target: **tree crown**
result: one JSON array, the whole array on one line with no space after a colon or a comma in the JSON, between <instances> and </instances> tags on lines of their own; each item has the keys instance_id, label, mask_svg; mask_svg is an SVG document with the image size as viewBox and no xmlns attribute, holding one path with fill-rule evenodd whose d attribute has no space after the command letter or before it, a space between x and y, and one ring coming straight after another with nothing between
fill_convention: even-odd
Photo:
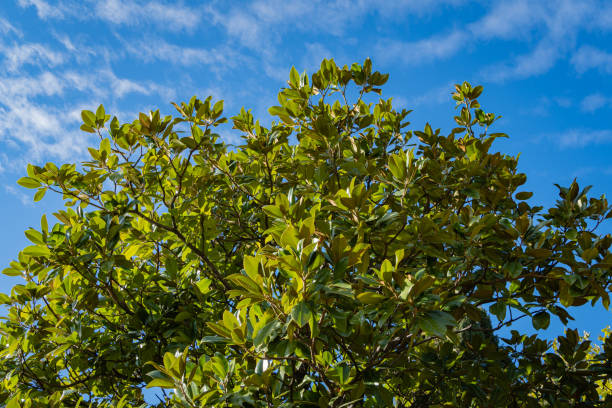
<instances>
[{"instance_id":1,"label":"tree crown","mask_svg":"<svg viewBox=\"0 0 612 408\"><path fill-rule=\"evenodd\" d=\"M40 228L25 231L31 243L4 272L26 280L0 299L9 308L6 322L1 324L0 371L4 376L0 392L10 408L25 400L29 406L137 406L144 403L142 389L146 386L172 390L164 403L185 407L216 406L267 407L271 406L398 407L451 406L573 406L603 403L602 387L609 383L612 342L609 335L600 349L589 351L590 342L571 330L557 339L557 344L513 330L510 338L499 339L495 332L521 318L531 319L534 329L545 329L554 315L567 324L571 307L600 301L608 308L611 277L610 235L599 236L594 229L612 213L605 197L593 198L575 182L560 188L557 204L550 209L529 205L530 192L517 191L527 178L517 170L518 157L492 151L494 140L507 135L488 131L498 117L480 108L481 85L457 84L451 97L457 102L456 128L446 135L428 125L422 130L408 130L408 110L395 111L389 98L374 100L389 76L372 70L371 61L342 67L327 59L311 77L292 68L289 81L269 112L279 119L266 128L245 109L231 119L244 144L230 149L215 131L224 122L222 101L192 99L176 106L176 118L153 111L123 125L100 106L96 112L84 111L82 130L100 135L100 147L88 149L92 158L80 164L30 166L19 184L36 190L35 201L51 190L62 195L68 207L55 213L58 222L51 226L43 215Z\"/></svg>"}]
</instances>

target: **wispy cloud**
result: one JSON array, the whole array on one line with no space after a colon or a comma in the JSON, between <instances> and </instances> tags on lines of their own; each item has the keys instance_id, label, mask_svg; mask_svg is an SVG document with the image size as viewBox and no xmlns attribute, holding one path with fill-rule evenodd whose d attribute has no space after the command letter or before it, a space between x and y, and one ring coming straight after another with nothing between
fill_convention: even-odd
<instances>
[{"instance_id":1,"label":"wispy cloud","mask_svg":"<svg viewBox=\"0 0 612 408\"><path fill-rule=\"evenodd\" d=\"M580 47L572 57L571 61L577 72L582 73L591 69L598 69L606 73L612 73L612 53L587 45Z\"/></svg>"},{"instance_id":2,"label":"wispy cloud","mask_svg":"<svg viewBox=\"0 0 612 408\"><path fill-rule=\"evenodd\" d=\"M408 65L422 64L450 58L461 52L475 52L477 47L466 48L465 45L480 43L484 40L502 40L522 43L525 51L520 51L506 60L495 62L482 69L482 75L490 81L499 82L514 79L522 79L543 74L551 70L558 62L567 58L575 50L576 39L580 33L596 27L601 30L612 31L612 7L599 0L571 0L549 1L506 0L493 3L483 16L462 28L458 28L445 34L437 33L425 38L408 41L380 41L378 45L378 54L389 60L399 61ZM607 72L612 71L612 55L590 49L585 49L575 57L575 65L584 70L595 66L593 60L587 62L588 57L594 57L598 67Z\"/></svg>"},{"instance_id":3,"label":"wispy cloud","mask_svg":"<svg viewBox=\"0 0 612 408\"><path fill-rule=\"evenodd\" d=\"M379 53L389 59L398 60L406 64L427 63L452 57L460 52L466 52L466 45L479 43L485 40L514 40L531 42L535 38L539 39L530 51L517 55L507 60L495 63L483 69L484 76L493 81L503 81L509 79L524 78L545 73L551 69L570 47L578 29L588 14L594 10L591 5L567 0L560 2L530 2L526 0L496 2L484 16L463 28L459 28L446 34L435 34L427 38L406 42L388 42L379 44ZM471 47L467 52L474 52L478 47Z\"/></svg>"},{"instance_id":4,"label":"wispy cloud","mask_svg":"<svg viewBox=\"0 0 612 408\"><path fill-rule=\"evenodd\" d=\"M111 24L138 25L154 23L157 26L170 31L179 31L185 29L192 29L200 22L201 14L199 9L191 7L187 7L181 4L155 1L140 2L132 0L108 0L103 2L94 1L95 7L95 16Z\"/></svg>"},{"instance_id":5,"label":"wispy cloud","mask_svg":"<svg viewBox=\"0 0 612 408\"><path fill-rule=\"evenodd\" d=\"M542 3L524 0L516 1L502 1L496 2L491 10L483 17L479 20L469 25L469 30L476 36L487 38L498 38L505 39L528 38L531 30L540 22L543 13L542 8Z\"/></svg>"},{"instance_id":6,"label":"wispy cloud","mask_svg":"<svg viewBox=\"0 0 612 408\"><path fill-rule=\"evenodd\" d=\"M38 65L55 66L60 64L65 61L66 57L60 52L54 51L45 45L34 43L26 43L7 46L0 43L0 53L3 57L5 67L10 71L15 71L22 67L24 64L33 65Z\"/></svg>"},{"instance_id":7,"label":"wispy cloud","mask_svg":"<svg viewBox=\"0 0 612 408\"><path fill-rule=\"evenodd\" d=\"M580 106L582 111L590 113L594 112L600 109L608 106L612 107L612 97L608 97L600 93L595 93L587 96L582 100Z\"/></svg>"},{"instance_id":8,"label":"wispy cloud","mask_svg":"<svg viewBox=\"0 0 612 408\"><path fill-rule=\"evenodd\" d=\"M482 70L485 77L492 81L504 81L510 79L521 79L545 73L552 68L560 56L560 52L557 46L552 41L542 41L537 45L535 49L526 54L518 56L511 61L492 65Z\"/></svg>"},{"instance_id":9,"label":"wispy cloud","mask_svg":"<svg viewBox=\"0 0 612 408\"><path fill-rule=\"evenodd\" d=\"M224 27L229 36L235 39L244 46L260 51L269 48L271 44L278 43L284 32L311 32L315 30L319 33L338 37L345 36L353 27L358 27L368 14L378 14L381 19L392 19L409 14L419 15L441 9L445 5L461 5L467 0L423 0L418 2L411 0L405 0L390 2L359 0L352 1L338 0L325 1L321 0L256 0L246 5L237 5L226 11L211 6L207 8L207 13L215 24Z\"/></svg>"},{"instance_id":10,"label":"wispy cloud","mask_svg":"<svg viewBox=\"0 0 612 408\"><path fill-rule=\"evenodd\" d=\"M26 159L35 161L45 158L73 159L83 153L88 142L88 137L78 130L80 119L79 111L86 108L91 109L104 100L107 105L130 94L139 94L148 95L156 93L166 100L174 97L174 90L149 81L136 81L118 76L109 68L104 68L85 73L74 71L44 71L38 74L11 74L0 77L0 114L3 119L0 123L0 142L4 146L3 150L16 152L4 158L10 161L0 164L4 168L13 168L25 165ZM51 97L53 102L41 102L39 97Z\"/></svg>"},{"instance_id":11,"label":"wispy cloud","mask_svg":"<svg viewBox=\"0 0 612 408\"><path fill-rule=\"evenodd\" d=\"M453 80L445 83L444 85L435 87L428 91L422 94L409 99L407 99L406 107L413 108L420 106L447 104L449 105L453 103L450 95L455 91L454 86L458 81Z\"/></svg>"},{"instance_id":12,"label":"wispy cloud","mask_svg":"<svg viewBox=\"0 0 612 408\"><path fill-rule=\"evenodd\" d=\"M328 34L337 35L343 34L350 24L355 24L365 13L368 3L364 0L349 2L341 0L324 1L318 0L299 0L295 1L277 0L257 0L246 6L242 5L233 7L227 12L221 11L211 6L206 10L214 23L224 27L229 36L235 38L243 45L250 48L259 50L263 49L272 42L278 43L279 34L288 30L297 31L311 30L314 28Z\"/></svg>"},{"instance_id":13,"label":"wispy cloud","mask_svg":"<svg viewBox=\"0 0 612 408\"><path fill-rule=\"evenodd\" d=\"M523 114L540 116L544 117L549 116L554 109L562 108L566 109L572 106L573 102L571 98L564 96L551 97L547 96L543 96L535 100L531 106L527 106L520 109L520 112Z\"/></svg>"},{"instance_id":14,"label":"wispy cloud","mask_svg":"<svg viewBox=\"0 0 612 408\"><path fill-rule=\"evenodd\" d=\"M468 37L467 33L460 31L453 31L446 34L437 35L427 38L411 42L391 41L384 41L379 43L377 51L379 58L386 60L399 60L404 63L410 65L415 65L427 63L438 60L452 57L459 52L461 46Z\"/></svg>"},{"instance_id":15,"label":"wispy cloud","mask_svg":"<svg viewBox=\"0 0 612 408\"><path fill-rule=\"evenodd\" d=\"M47 1L43 0L18 0L18 4L22 7L27 7L31 6L35 7L38 17L42 19L53 18L62 18L64 15L64 10L65 8L62 3L55 5L50 5Z\"/></svg>"},{"instance_id":16,"label":"wispy cloud","mask_svg":"<svg viewBox=\"0 0 612 408\"><path fill-rule=\"evenodd\" d=\"M14 34L20 37L24 34L17 28L12 24L5 19L1 17L0 18L0 33L7 35L8 34Z\"/></svg>"},{"instance_id":17,"label":"wispy cloud","mask_svg":"<svg viewBox=\"0 0 612 408\"><path fill-rule=\"evenodd\" d=\"M210 49L181 46L169 43L161 39L150 39L146 41L123 41L126 52L130 55L146 62L151 62L162 61L181 66L192 66L197 64L210 66L214 70L223 70L229 68L235 67L239 64L247 62L248 58L226 46L219 48L208 48Z\"/></svg>"},{"instance_id":18,"label":"wispy cloud","mask_svg":"<svg viewBox=\"0 0 612 408\"><path fill-rule=\"evenodd\" d=\"M602 129L598 130L592 129L572 129L560 134L552 136L551 139L555 140L561 148L574 148L597 144L607 144L612 143L612 130L608 129Z\"/></svg>"},{"instance_id":19,"label":"wispy cloud","mask_svg":"<svg viewBox=\"0 0 612 408\"><path fill-rule=\"evenodd\" d=\"M20 201L22 205L27 206L33 206L33 201L31 197L22 191L24 189L18 189L11 185L5 185L4 188L5 192L9 193L9 194L14 196Z\"/></svg>"},{"instance_id":20,"label":"wispy cloud","mask_svg":"<svg viewBox=\"0 0 612 408\"><path fill-rule=\"evenodd\" d=\"M305 44L305 52L303 57L301 63L303 67L313 67L318 69L323 59L330 59L335 57L338 58L338 55L334 55L334 53L325 45L319 42L314 42Z\"/></svg>"},{"instance_id":21,"label":"wispy cloud","mask_svg":"<svg viewBox=\"0 0 612 408\"><path fill-rule=\"evenodd\" d=\"M488 22L491 17L493 22L500 20L505 12L510 16L500 30L486 23L490 28L487 33L502 38L507 38L512 35L513 31L517 33L528 33L533 29L537 34L539 40L533 49L508 61L491 65L482 71L491 81L503 81L511 79L521 79L546 73L560 60L564 58L574 47L577 35L594 16L597 11L597 5L595 1L586 0L582 1L568 0L564 0L556 2L540 2L536 3L520 1L515 3L507 2L502 3L481 21Z\"/></svg>"},{"instance_id":22,"label":"wispy cloud","mask_svg":"<svg viewBox=\"0 0 612 408\"><path fill-rule=\"evenodd\" d=\"M470 2L467 0L421 0L417 1L411 0L397 0L395 1L373 1L365 3L364 6L369 8L370 11L374 11L384 16L392 18L396 17L403 18L408 13L420 16L442 11L447 7L456 7Z\"/></svg>"},{"instance_id":23,"label":"wispy cloud","mask_svg":"<svg viewBox=\"0 0 612 408\"><path fill-rule=\"evenodd\" d=\"M140 26L153 24L158 28L170 31L192 30L200 21L202 12L196 7L188 7L184 5L165 1L111 0L100 1L96 0L79 1L73 0L59 0L52 5L45 0L18 0L18 4L22 7L35 7L38 17L45 20L50 19L64 19L69 17L84 20L98 19L114 25Z\"/></svg>"}]
</instances>

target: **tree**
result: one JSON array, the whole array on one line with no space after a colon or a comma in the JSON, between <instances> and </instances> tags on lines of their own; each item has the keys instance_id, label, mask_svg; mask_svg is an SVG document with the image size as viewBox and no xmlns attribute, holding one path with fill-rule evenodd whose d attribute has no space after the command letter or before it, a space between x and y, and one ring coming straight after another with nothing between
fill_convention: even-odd
<instances>
[{"instance_id":1,"label":"tree","mask_svg":"<svg viewBox=\"0 0 612 408\"><path fill-rule=\"evenodd\" d=\"M68 208L56 212L53 226L43 215L40 228L24 232L32 242L4 272L26 280L0 299L9 312L1 330L0 372L3 407L144 406L143 387L161 387L165 392L158 406L328 407L540 407L604 406L611 398L597 392L611 376L612 339L608 336L599 350L589 352L590 343L570 329L554 342L513 330L508 339L499 337L499 329L520 319L531 319L534 329L546 329L553 315L567 324L572 307L600 302L608 309L612 278L611 235L597 235L595 230L612 212L605 197L593 198L575 182L559 189L557 205L548 209L529 204L530 192L516 191L527 179L517 168L518 158L492 151L493 142L506 134L488 132L497 117L482 110L477 99L484 88L464 83L455 87L458 127L445 136L428 124L423 131L407 131L409 110L394 111L391 101L376 97L389 76L372 70L371 61L340 68L329 59L310 77L292 69L288 83L269 112L279 120L266 127L244 109L231 120L245 143L233 148L221 142L216 128L225 122L222 102L195 99L175 106L178 117L141 113L134 122L121 124L100 106L96 112L84 111L82 130L100 135L99 148L90 148L91 160L79 164L28 166L28 176L18 180L22 186L37 189L35 201L49 191L61 194Z\"/></svg>"}]
</instances>

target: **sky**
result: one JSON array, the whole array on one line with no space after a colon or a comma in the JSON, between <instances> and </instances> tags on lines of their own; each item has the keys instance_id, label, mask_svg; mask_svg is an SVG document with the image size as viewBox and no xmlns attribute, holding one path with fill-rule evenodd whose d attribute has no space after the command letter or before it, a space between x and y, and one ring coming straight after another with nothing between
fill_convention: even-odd
<instances>
[{"instance_id":1,"label":"sky","mask_svg":"<svg viewBox=\"0 0 612 408\"><path fill-rule=\"evenodd\" d=\"M502 115L494 130L511 136L494 145L501 151L520 155L519 169L528 175L527 190L535 192L531 203L550 207L556 199L555 183L567 186L576 177L580 185L593 185L593 195L612 194L612 2L603 0L508 1L420 0L377 1L303 0L179 2L127 0L0 0L0 221L4 231L0 236L0 265L4 268L27 243L23 230L40 225L40 217L62 208L61 199L52 196L33 204L32 192L15 184L25 173L26 164L63 163L85 160L90 136L79 130L81 109L94 110L100 104L123 121L132 121L141 112L158 109L167 114L174 112L170 102L186 101L193 95L225 100L226 116L232 116L244 106L265 122L270 120L266 108L275 104L277 91L286 84L290 67L313 73L323 58L334 58L339 65L361 62L369 56L376 70L391 74L382 96L393 97L395 107L413 109L411 129L422 129L426 122L448 134L453 127L454 103L450 97L454 83L466 80L485 89L480 101L486 111ZM575 311L576 320L571 326L597 334L602 327L612 323L612 314L601 307L586 307ZM228 127L221 134L227 143L240 144L240 136ZM0 275L0 292L7 292L19 280ZM559 335L564 328L554 321L545 336ZM612 232L611 222L601 232ZM528 321L520 327L529 330Z\"/></svg>"}]
</instances>

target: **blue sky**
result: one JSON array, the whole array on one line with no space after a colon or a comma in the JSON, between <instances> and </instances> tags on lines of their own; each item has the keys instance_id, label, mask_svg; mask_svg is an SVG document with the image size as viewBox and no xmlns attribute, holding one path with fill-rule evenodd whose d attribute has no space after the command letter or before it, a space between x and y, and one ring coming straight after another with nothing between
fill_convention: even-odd
<instances>
[{"instance_id":1,"label":"blue sky","mask_svg":"<svg viewBox=\"0 0 612 408\"><path fill-rule=\"evenodd\" d=\"M612 2L603 0L509 1L417 0L391 1L295 1L279 0L244 2L179 2L123 0L3 0L0 9L0 218L4 230L0 237L0 264L7 265L27 243L22 231L39 225L40 216L58 209L62 203L52 196L33 206L30 193L15 183L25 172L26 163L73 162L84 158L90 136L79 131L81 109L95 109L100 103L123 121L132 121L140 111L159 108L164 113L172 113L170 102L211 95L224 101L229 117L245 106L267 122L267 107L275 104L277 90L285 84L291 66L312 73L323 58L333 58L341 65L372 58L376 70L391 73L383 97L393 97L396 106L412 109L413 128L422 128L426 121L448 133L453 126L452 84L466 80L486 87L481 102L485 109L504 116L494 127L512 137L497 144L498 149L515 154L521 152L520 169L528 175L528 188L535 193L532 202L553 205L556 193L553 183L569 185L576 176L580 185L594 184L593 194L612 194ZM595 333L612 321L612 314L600 307L579 309L575 326ZM227 127L222 134L228 143L240 143L239 135ZM0 291L7 292L17 280L0 275ZM559 334L561 326L553 324L548 334Z\"/></svg>"}]
</instances>

